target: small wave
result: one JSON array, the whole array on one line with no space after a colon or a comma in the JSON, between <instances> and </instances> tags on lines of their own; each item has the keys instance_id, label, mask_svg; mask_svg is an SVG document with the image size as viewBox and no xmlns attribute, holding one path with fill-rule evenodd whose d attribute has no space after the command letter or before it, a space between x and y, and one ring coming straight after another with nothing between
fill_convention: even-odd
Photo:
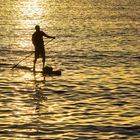
<instances>
[{"instance_id":1,"label":"small wave","mask_svg":"<svg viewBox=\"0 0 140 140\"><path fill-rule=\"evenodd\" d=\"M107 132L113 132L118 134L129 135L140 135L140 126L139 125L137 126L124 127L110 126L96 126L91 125L87 126L85 128L85 125L82 129L82 131L87 132L85 131L89 132L90 131L91 132L92 131Z\"/></svg>"}]
</instances>

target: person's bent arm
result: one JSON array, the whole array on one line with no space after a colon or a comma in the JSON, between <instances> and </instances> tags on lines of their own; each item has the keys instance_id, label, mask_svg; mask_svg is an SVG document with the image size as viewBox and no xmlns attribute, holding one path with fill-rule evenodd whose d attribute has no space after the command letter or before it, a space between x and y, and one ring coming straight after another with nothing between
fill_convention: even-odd
<instances>
[{"instance_id":1,"label":"person's bent arm","mask_svg":"<svg viewBox=\"0 0 140 140\"><path fill-rule=\"evenodd\" d=\"M50 36L46 34L43 32L43 36L48 37L46 38L51 38L55 39L55 37L54 36Z\"/></svg>"}]
</instances>

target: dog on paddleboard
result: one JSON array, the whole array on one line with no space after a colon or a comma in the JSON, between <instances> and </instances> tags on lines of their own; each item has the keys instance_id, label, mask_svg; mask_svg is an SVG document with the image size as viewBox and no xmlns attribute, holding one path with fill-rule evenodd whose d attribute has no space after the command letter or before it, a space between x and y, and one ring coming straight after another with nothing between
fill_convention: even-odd
<instances>
[{"instance_id":1,"label":"dog on paddleboard","mask_svg":"<svg viewBox=\"0 0 140 140\"><path fill-rule=\"evenodd\" d=\"M45 66L43 69L43 74L46 75L59 76L62 74L60 70L53 71L53 68L48 66Z\"/></svg>"}]
</instances>

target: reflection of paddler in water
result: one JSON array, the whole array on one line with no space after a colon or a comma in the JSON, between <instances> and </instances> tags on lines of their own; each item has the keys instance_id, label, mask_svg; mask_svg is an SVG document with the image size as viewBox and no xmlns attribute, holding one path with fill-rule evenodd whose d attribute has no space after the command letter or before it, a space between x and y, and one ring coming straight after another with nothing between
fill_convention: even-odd
<instances>
[{"instance_id":1,"label":"reflection of paddler in water","mask_svg":"<svg viewBox=\"0 0 140 140\"><path fill-rule=\"evenodd\" d=\"M35 84L34 82L35 86L35 93L33 97L34 97L35 105L36 105L36 109L35 110L39 113L41 105L42 107L42 102L45 101L47 101L47 96L43 94L42 90L41 86L42 88L42 85L45 85L45 77L43 77L43 80L37 80L35 74L34 76L34 80Z\"/></svg>"},{"instance_id":2,"label":"reflection of paddler in water","mask_svg":"<svg viewBox=\"0 0 140 140\"><path fill-rule=\"evenodd\" d=\"M41 90L42 84L44 85L45 83L45 79L43 78L42 80L38 80L34 75L34 88L35 92L33 96L33 99L35 107L35 114L32 116L36 116L32 119L32 123L36 124L35 125L34 130L35 133L37 133L41 132L41 128L40 130L42 122L41 119L42 121L41 115L43 112L41 110L43 105L43 101L47 102L45 101L47 101L47 97L43 94L42 88Z\"/></svg>"},{"instance_id":3,"label":"reflection of paddler in water","mask_svg":"<svg viewBox=\"0 0 140 140\"><path fill-rule=\"evenodd\" d=\"M38 25L36 25L35 28L36 31L33 33L32 38L32 42L34 45L35 49L35 53L34 64L33 69L35 72L35 67L37 59L41 57L42 59L43 64L43 68L44 70L45 62L45 51L43 37L51 38L55 39L55 37L50 36L45 33L44 32L40 30L40 26Z\"/></svg>"}]
</instances>

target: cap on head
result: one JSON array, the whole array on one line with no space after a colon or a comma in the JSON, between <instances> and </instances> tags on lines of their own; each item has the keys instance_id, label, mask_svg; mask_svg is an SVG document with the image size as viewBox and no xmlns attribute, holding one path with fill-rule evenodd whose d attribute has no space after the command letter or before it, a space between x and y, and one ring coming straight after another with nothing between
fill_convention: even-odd
<instances>
[{"instance_id":1,"label":"cap on head","mask_svg":"<svg viewBox=\"0 0 140 140\"><path fill-rule=\"evenodd\" d=\"M36 31L39 31L40 30L40 26L38 25L35 26Z\"/></svg>"}]
</instances>

